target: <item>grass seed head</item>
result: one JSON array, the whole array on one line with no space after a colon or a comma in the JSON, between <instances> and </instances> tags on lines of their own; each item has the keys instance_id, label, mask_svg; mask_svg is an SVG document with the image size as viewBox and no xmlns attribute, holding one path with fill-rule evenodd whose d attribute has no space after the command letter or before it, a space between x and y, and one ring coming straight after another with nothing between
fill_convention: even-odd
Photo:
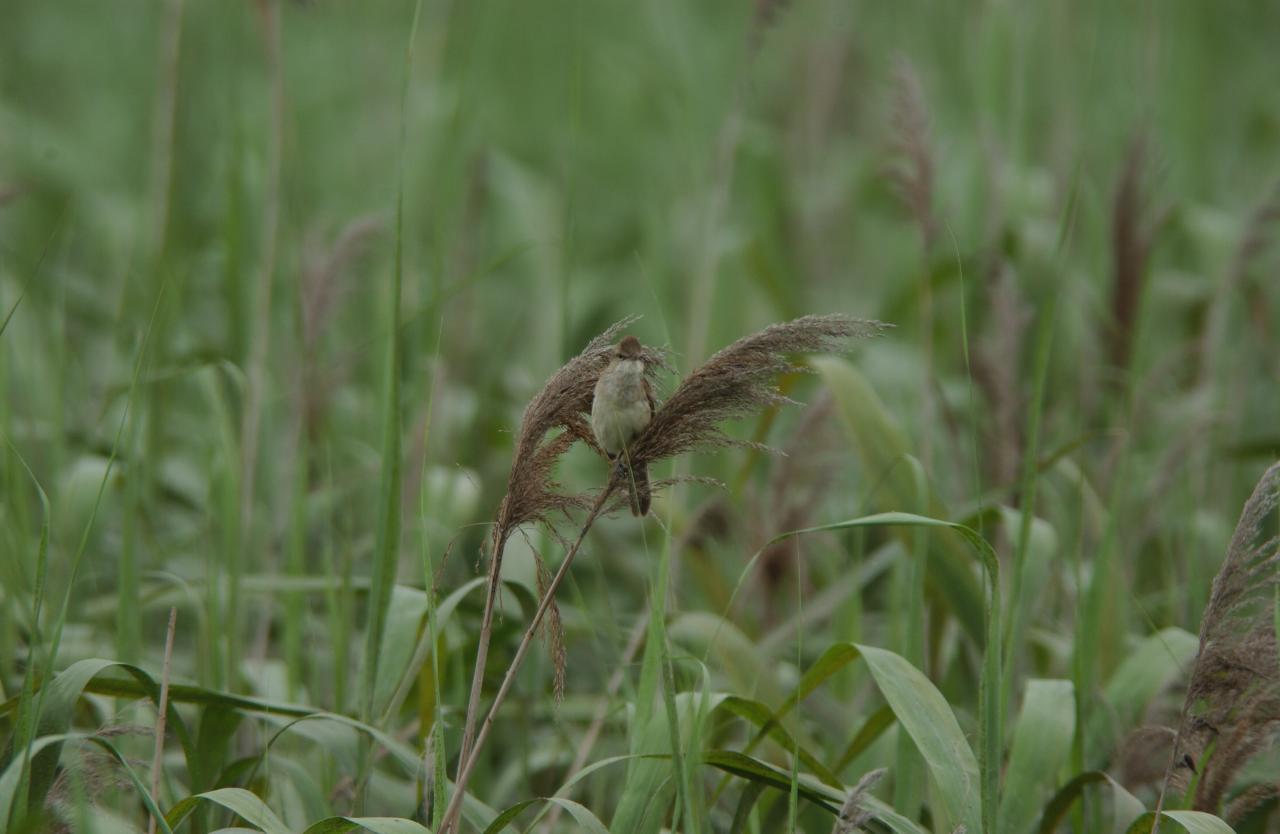
<instances>
[{"instance_id":1,"label":"grass seed head","mask_svg":"<svg viewBox=\"0 0 1280 834\"><path fill-rule=\"evenodd\" d=\"M1113 196L1111 227L1112 257L1111 326L1108 332L1108 348L1110 361L1115 369L1126 370L1130 362L1142 293L1154 240L1162 221L1152 218L1146 172L1149 149L1146 137L1139 133L1132 141Z\"/></svg>"},{"instance_id":2,"label":"grass seed head","mask_svg":"<svg viewBox=\"0 0 1280 834\"><path fill-rule=\"evenodd\" d=\"M832 834L849 834L872 819L873 815L864 805L865 798L887 772L884 767L867 772L851 789L833 826Z\"/></svg>"},{"instance_id":3,"label":"grass seed head","mask_svg":"<svg viewBox=\"0 0 1280 834\"><path fill-rule=\"evenodd\" d=\"M1230 543L1224 564L1215 578L1201 625L1199 654L1191 671L1169 786L1186 786L1192 768L1213 746L1211 755L1203 762L1194 800L1195 809L1217 810L1233 780L1248 760L1270 743L1280 723L1280 674L1275 633L1274 594L1280 579L1280 537L1271 526L1280 500L1280 462L1267 469L1245 506Z\"/></svg>"},{"instance_id":4,"label":"grass seed head","mask_svg":"<svg viewBox=\"0 0 1280 834\"><path fill-rule=\"evenodd\" d=\"M773 326L739 340L718 352L686 377L667 400L659 406L646 430L630 450L632 460L647 464L696 450L751 443L733 440L719 427L722 422L747 417L768 407L791 402L776 389L774 381L780 374L805 370L788 358L790 354L841 351L850 339L880 334L887 326L879 322L836 315L810 315Z\"/></svg>"}]
</instances>

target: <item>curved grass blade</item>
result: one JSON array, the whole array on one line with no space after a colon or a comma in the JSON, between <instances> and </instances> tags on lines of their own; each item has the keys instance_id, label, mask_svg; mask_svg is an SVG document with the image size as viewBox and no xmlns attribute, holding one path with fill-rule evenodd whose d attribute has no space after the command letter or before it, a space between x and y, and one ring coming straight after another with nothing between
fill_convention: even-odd
<instances>
[{"instance_id":1,"label":"curved grass blade","mask_svg":"<svg viewBox=\"0 0 1280 834\"><path fill-rule=\"evenodd\" d=\"M761 702L733 695L716 695L710 709L728 712L753 724L775 741L784 749L795 753L800 764L826 784L836 787L841 785L839 778L833 771L822 764L812 752L801 745L780 725L777 715Z\"/></svg>"},{"instance_id":2,"label":"curved grass blade","mask_svg":"<svg viewBox=\"0 0 1280 834\"><path fill-rule=\"evenodd\" d=\"M581 830L590 834L609 834L603 823L589 810L584 806L572 800L560 797L550 797L547 801L563 807L575 819Z\"/></svg>"},{"instance_id":3,"label":"curved grass blade","mask_svg":"<svg viewBox=\"0 0 1280 834\"><path fill-rule=\"evenodd\" d=\"M869 716L839 758L833 768L837 773L847 766L859 755L867 749L897 720L891 706L885 705Z\"/></svg>"},{"instance_id":4,"label":"curved grass blade","mask_svg":"<svg viewBox=\"0 0 1280 834\"><path fill-rule=\"evenodd\" d=\"M431 834L430 830L418 823L408 819L388 817L354 817L336 816L315 823L304 830L303 834L345 834L352 831L361 830L379 834Z\"/></svg>"},{"instance_id":5,"label":"curved grass blade","mask_svg":"<svg viewBox=\"0 0 1280 834\"><path fill-rule=\"evenodd\" d=\"M258 796L244 789L231 787L204 792L187 797L175 805L169 812L165 819L169 826L176 827L202 802L208 802L224 807L258 828L265 834L293 834L290 830L268 806Z\"/></svg>"},{"instance_id":6,"label":"curved grass blade","mask_svg":"<svg viewBox=\"0 0 1280 834\"><path fill-rule=\"evenodd\" d=\"M836 400L841 416L853 435L858 453L868 478L884 480L883 488L877 491L878 503L884 510L920 506L915 478L906 462L912 452L897 422L890 415L872 386L852 364L836 357L819 356L809 359L810 363L823 378ZM965 554L962 547L948 537L932 537L929 543L925 576L933 591L943 598L970 637L976 642L984 640L983 592L963 563ZM928 496L929 515L940 518L949 515L940 499L931 491ZM904 538L904 546L911 547L912 541Z\"/></svg>"},{"instance_id":7,"label":"curved grass blade","mask_svg":"<svg viewBox=\"0 0 1280 834\"><path fill-rule=\"evenodd\" d=\"M949 705L925 675L894 653L873 647L859 646L879 689L894 710L899 722L915 742L939 790L939 808L934 816L952 826L961 822L971 831L992 830L981 828L985 798L982 794L979 764L967 742Z\"/></svg>"},{"instance_id":8,"label":"curved grass blade","mask_svg":"<svg viewBox=\"0 0 1280 834\"><path fill-rule=\"evenodd\" d=\"M103 749L123 770L136 790L143 804L154 817L164 834L172 834L163 814L143 782L129 762L110 741L102 737L79 733L64 733L45 736L35 740L30 746L31 755L36 755L48 749L60 749L65 742L85 742ZM17 793L21 786L24 768L22 760L15 758L0 776L0 809L13 807ZM6 818L0 815L0 833L11 830L6 824Z\"/></svg>"},{"instance_id":9,"label":"curved grass blade","mask_svg":"<svg viewBox=\"0 0 1280 834\"><path fill-rule=\"evenodd\" d=\"M996 831L1002 744L1000 697L1002 645L1000 635L1002 608L1000 600L999 564L995 552L988 542L974 530L961 524L909 513L888 512L784 533L774 538L773 542L802 534L841 529L887 526L911 526L945 528L956 531L975 551L986 575L988 590L982 613L986 635L983 654L983 669L979 691L979 713L980 827L976 818L963 820L971 830ZM929 680L900 658L893 655L927 684ZM930 689L946 705L940 694L929 684ZM895 708L900 721L906 722L905 716ZM917 734L908 727L913 737L920 744Z\"/></svg>"},{"instance_id":10,"label":"curved grass blade","mask_svg":"<svg viewBox=\"0 0 1280 834\"><path fill-rule=\"evenodd\" d=\"M142 668L110 660L88 659L74 663L38 690L40 707L35 729L39 737L59 736L67 733L70 729L76 705L92 680L108 669L120 669L131 676L142 694L158 705L160 684ZM26 777L22 781L29 784L29 803L38 806L42 805L53 782L61 748L59 743L50 743L38 753L31 753ZM176 710L171 699L166 712L168 725L179 740L188 763L195 761L194 746L182 718Z\"/></svg>"},{"instance_id":11,"label":"curved grass blade","mask_svg":"<svg viewBox=\"0 0 1280 834\"><path fill-rule=\"evenodd\" d=\"M840 805L844 799L843 792L801 776L794 780L790 770L778 768L753 757L735 751L721 750L704 751L702 763L748 780L789 793L795 783L800 797L834 814L838 813Z\"/></svg>"},{"instance_id":12,"label":"curved grass blade","mask_svg":"<svg viewBox=\"0 0 1280 834\"><path fill-rule=\"evenodd\" d=\"M32 746L37 734L38 703L35 698L36 655L32 651L25 666L22 685L16 704L17 716L12 741L12 755L14 760L22 760L18 779L19 783L9 802L0 802L0 824L0 834L10 825L19 826L25 815L28 804L31 774L30 770L32 757L35 753ZM51 519L51 512L47 494L22 456L6 436L6 441L11 451L25 470L37 490L42 512L39 542L37 550L35 585L33 591L31 630L31 646L41 645L40 624L46 591L47 566Z\"/></svg>"},{"instance_id":13,"label":"curved grass blade","mask_svg":"<svg viewBox=\"0 0 1280 834\"><path fill-rule=\"evenodd\" d=\"M1112 817L1118 824L1118 830L1122 832L1127 829L1129 821L1142 814L1144 810L1142 803L1104 771L1094 770L1077 775L1058 791L1045 806L1038 830L1040 834L1052 834L1057 830L1076 801L1084 795L1085 789L1093 785L1100 785L1111 788L1112 800Z\"/></svg>"},{"instance_id":14,"label":"curved grass blade","mask_svg":"<svg viewBox=\"0 0 1280 834\"><path fill-rule=\"evenodd\" d=\"M1183 828L1189 834L1235 834L1235 830L1218 817L1204 812L1184 810L1171 810L1159 812L1161 819L1172 821ZM1128 829L1128 834L1147 834L1153 829L1156 813L1148 812L1139 817Z\"/></svg>"},{"instance_id":15,"label":"curved grass blade","mask_svg":"<svg viewBox=\"0 0 1280 834\"><path fill-rule=\"evenodd\" d=\"M1097 755L1106 753L1113 745L1107 740L1116 738L1135 724L1148 704L1168 682L1188 668L1199 650L1199 640L1197 636L1177 627L1169 627L1143 639L1113 672L1103 691L1109 710L1094 710L1084 729L1088 748ZM1091 760L1089 764L1100 765L1101 761Z\"/></svg>"},{"instance_id":16,"label":"curved grass blade","mask_svg":"<svg viewBox=\"0 0 1280 834\"><path fill-rule=\"evenodd\" d=\"M767 785L761 782L749 781L741 793L728 834L742 834L746 831L752 811Z\"/></svg>"}]
</instances>

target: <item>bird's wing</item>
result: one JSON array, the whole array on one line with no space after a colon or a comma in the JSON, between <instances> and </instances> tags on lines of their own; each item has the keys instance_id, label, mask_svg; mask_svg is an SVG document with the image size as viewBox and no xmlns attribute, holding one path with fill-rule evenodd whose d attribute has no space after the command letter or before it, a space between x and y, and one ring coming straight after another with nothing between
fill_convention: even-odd
<instances>
[{"instance_id":1,"label":"bird's wing","mask_svg":"<svg viewBox=\"0 0 1280 834\"><path fill-rule=\"evenodd\" d=\"M643 387L649 410L650 419L655 414L657 407L651 384L647 378L643 378Z\"/></svg>"}]
</instances>

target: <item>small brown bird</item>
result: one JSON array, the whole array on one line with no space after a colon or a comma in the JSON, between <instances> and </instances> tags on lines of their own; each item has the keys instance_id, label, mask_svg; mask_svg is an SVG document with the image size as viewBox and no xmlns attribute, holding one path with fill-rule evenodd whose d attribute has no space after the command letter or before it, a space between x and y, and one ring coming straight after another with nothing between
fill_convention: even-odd
<instances>
[{"instance_id":1,"label":"small brown bird","mask_svg":"<svg viewBox=\"0 0 1280 834\"><path fill-rule=\"evenodd\" d=\"M650 384L645 375L645 364L642 345L635 336L626 336L618 345L610 363L601 374L595 387L591 416L592 431L598 443L623 472L633 514L640 517L648 513L651 497L647 466L643 463L632 464L628 456L628 448L650 423L655 409L655 402Z\"/></svg>"}]
</instances>

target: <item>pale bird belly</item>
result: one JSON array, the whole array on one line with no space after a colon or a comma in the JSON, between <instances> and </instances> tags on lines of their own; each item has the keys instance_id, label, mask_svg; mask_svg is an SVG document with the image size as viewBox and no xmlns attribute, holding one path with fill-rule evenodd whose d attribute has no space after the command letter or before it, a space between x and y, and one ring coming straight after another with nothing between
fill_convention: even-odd
<instances>
[{"instance_id":1,"label":"pale bird belly","mask_svg":"<svg viewBox=\"0 0 1280 834\"><path fill-rule=\"evenodd\" d=\"M623 405L613 403L593 410L592 419L592 428L597 440L608 454L617 454L630 444L646 427L650 418L647 402L643 399L638 403Z\"/></svg>"},{"instance_id":2,"label":"pale bird belly","mask_svg":"<svg viewBox=\"0 0 1280 834\"><path fill-rule=\"evenodd\" d=\"M635 368L625 367L616 367L602 376L596 387L591 419L592 431L601 447L611 455L615 455L631 444L649 423L651 416L643 385L642 366L637 362Z\"/></svg>"}]
</instances>

